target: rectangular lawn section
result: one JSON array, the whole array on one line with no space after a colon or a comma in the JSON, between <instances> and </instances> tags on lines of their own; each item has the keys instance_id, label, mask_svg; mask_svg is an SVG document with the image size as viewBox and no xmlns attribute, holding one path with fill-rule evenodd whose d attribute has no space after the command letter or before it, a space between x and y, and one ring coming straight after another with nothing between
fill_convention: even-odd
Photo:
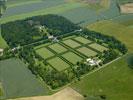
<instances>
[{"instance_id":1,"label":"rectangular lawn section","mask_svg":"<svg viewBox=\"0 0 133 100\"><path fill-rule=\"evenodd\" d=\"M68 52L62 55L62 57L63 57L69 61L70 62L74 64L75 64L79 61L80 61L84 60L79 56L72 52Z\"/></svg>"},{"instance_id":2,"label":"rectangular lawn section","mask_svg":"<svg viewBox=\"0 0 133 100\"><path fill-rule=\"evenodd\" d=\"M44 95L48 94L49 91L47 87L38 80L37 79L31 72L28 68L21 60L14 58L6 60L3 61L0 61L0 82L2 83L3 89L4 98L2 99L14 98L23 97L40 95Z\"/></svg>"},{"instance_id":3,"label":"rectangular lawn section","mask_svg":"<svg viewBox=\"0 0 133 100\"><path fill-rule=\"evenodd\" d=\"M67 51L67 49L59 44L57 43L54 44L49 46L49 47L57 53L61 53Z\"/></svg>"},{"instance_id":4,"label":"rectangular lawn section","mask_svg":"<svg viewBox=\"0 0 133 100\"><path fill-rule=\"evenodd\" d=\"M84 44L85 44L93 42L83 37L80 36L75 38L74 39Z\"/></svg>"},{"instance_id":5,"label":"rectangular lawn section","mask_svg":"<svg viewBox=\"0 0 133 100\"><path fill-rule=\"evenodd\" d=\"M86 47L82 47L76 50L87 56L88 57L95 56L97 53L96 52L91 50Z\"/></svg>"},{"instance_id":6,"label":"rectangular lawn section","mask_svg":"<svg viewBox=\"0 0 133 100\"><path fill-rule=\"evenodd\" d=\"M101 52L104 52L102 51L107 50L107 48L103 46L96 43L95 43L88 45L88 46L93 48Z\"/></svg>"},{"instance_id":7,"label":"rectangular lawn section","mask_svg":"<svg viewBox=\"0 0 133 100\"><path fill-rule=\"evenodd\" d=\"M44 47L45 48L36 49L36 51L39 55L45 59L50 57L53 56L54 56L54 54L46 48Z\"/></svg>"},{"instance_id":8,"label":"rectangular lawn section","mask_svg":"<svg viewBox=\"0 0 133 100\"><path fill-rule=\"evenodd\" d=\"M58 57L55 57L55 58L48 60L48 63L52 65L56 70L60 71L64 70L69 67L69 64L68 64L64 61Z\"/></svg>"},{"instance_id":9,"label":"rectangular lawn section","mask_svg":"<svg viewBox=\"0 0 133 100\"><path fill-rule=\"evenodd\" d=\"M62 42L70 47L75 48L81 46L80 44L70 39L64 41Z\"/></svg>"}]
</instances>

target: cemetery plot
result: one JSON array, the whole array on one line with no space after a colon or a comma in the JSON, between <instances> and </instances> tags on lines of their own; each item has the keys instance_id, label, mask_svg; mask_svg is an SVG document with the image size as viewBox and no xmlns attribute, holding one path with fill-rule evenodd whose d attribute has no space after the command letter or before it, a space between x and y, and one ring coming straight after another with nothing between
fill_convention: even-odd
<instances>
[{"instance_id":1,"label":"cemetery plot","mask_svg":"<svg viewBox=\"0 0 133 100\"><path fill-rule=\"evenodd\" d=\"M72 48L75 48L81 46L80 44L70 39L63 41L63 43Z\"/></svg>"},{"instance_id":2,"label":"cemetery plot","mask_svg":"<svg viewBox=\"0 0 133 100\"><path fill-rule=\"evenodd\" d=\"M77 64L76 63L83 60L81 57L72 52L68 52L62 55L65 59L66 59L73 64Z\"/></svg>"},{"instance_id":3,"label":"cemetery plot","mask_svg":"<svg viewBox=\"0 0 133 100\"><path fill-rule=\"evenodd\" d=\"M44 46L43 48L37 49L36 48L36 52L43 58L46 59L52 56L54 56L54 54L46 48Z\"/></svg>"},{"instance_id":4,"label":"cemetery plot","mask_svg":"<svg viewBox=\"0 0 133 100\"><path fill-rule=\"evenodd\" d=\"M79 37L74 38L75 40L80 42L84 44L90 43L93 42L83 37L79 36Z\"/></svg>"},{"instance_id":5,"label":"cemetery plot","mask_svg":"<svg viewBox=\"0 0 133 100\"><path fill-rule=\"evenodd\" d=\"M97 53L96 52L91 50L86 47L82 47L76 50L88 57L95 56Z\"/></svg>"},{"instance_id":6,"label":"cemetery plot","mask_svg":"<svg viewBox=\"0 0 133 100\"><path fill-rule=\"evenodd\" d=\"M57 43L49 46L49 47L57 53L61 53L66 51L68 50L59 44Z\"/></svg>"},{"instance_id":7,"label":"cemetery plot","mask_svg":"<svg viewBox=\"0 0 133 100\"><path fill-rule=\"evenodd\" d=\"M69 67L70 67L69 64L68 64L60 58L58 57L54 57L56 58L53 58L49 60L48 61L49 64L53 66L56 70L60 71L64 70Z\"/></svg>"},{"instance_id":8,"label":"cemetery plot","mask_svg":"<svg viewBox=\"0 0 133 100\"><path fill-rule=\"evenodd\" d=\"M88 45L88 46L93 48L101 52L104 52L102 51L107 50L107 48L103 46L96 43L95 43Z\"/></svg>"}]
</instances>

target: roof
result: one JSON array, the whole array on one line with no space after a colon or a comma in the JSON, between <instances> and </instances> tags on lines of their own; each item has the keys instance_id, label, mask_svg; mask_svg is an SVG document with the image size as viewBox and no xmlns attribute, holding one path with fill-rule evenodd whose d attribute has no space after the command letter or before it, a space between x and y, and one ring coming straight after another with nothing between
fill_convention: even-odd
<instances>
[{"instance_id":1,"label":"roof","mask_svg":"<svg viewBox=\"0 0 133 100\"><path fill-rule=\"evenodd\" d=\"M3 52L4 50L5 49L1 49L0 47L0 52Z\"/></svg>"}]
</instances>

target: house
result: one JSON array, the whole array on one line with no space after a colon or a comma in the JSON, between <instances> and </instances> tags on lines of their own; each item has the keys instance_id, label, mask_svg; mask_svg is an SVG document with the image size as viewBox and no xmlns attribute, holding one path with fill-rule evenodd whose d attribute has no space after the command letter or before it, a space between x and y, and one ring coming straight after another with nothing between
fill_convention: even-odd
<instances>
[{"instance_id":1,"label":"house","mask_svg":"<svg viewBox=\"0 0 133 100\"><path fill-rule=\"evenodd\" d=\"M54 37L55 36L52 35L48 36L48 39L53 39Z\"/></svg>"},{"instance_id":2,"label":"house","mask_svg":"<svg viewBox=\"0 0 133 100\"><path fill-rule=\"evenodd\" d=\"M93 66L98 65L103 61L101 60L97 59L99 60L95 59L88 58L87 60L86 58L86 63L87 61L88 65Z\"/></svg>"}]
</instances>

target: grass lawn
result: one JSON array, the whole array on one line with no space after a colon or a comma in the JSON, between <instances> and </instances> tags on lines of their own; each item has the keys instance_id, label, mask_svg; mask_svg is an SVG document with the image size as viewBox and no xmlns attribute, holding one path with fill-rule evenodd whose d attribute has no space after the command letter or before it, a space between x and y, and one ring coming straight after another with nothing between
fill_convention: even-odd
<instances>
[{"instance_id":1,"label":"grass lawn","mask_svg":"<svg viewBox=\"0 0 133 100\"><path fill-rule=\"evenodd\" d=\"M130 69L125 62L125 58L123 58L113 63L102 69L97 72L94 73L90 75L85 76L81 81L77 83L74 83L70 86L80 92L81 94L85 94L89 96L95 96L102 95L106 95L107 100L132 100L133 98L133 94L132 96L133 90L132 84L133 82L133 69Z\"/></svg>"},{"instance_id":2,"label":"grass lawn","mask_svg":"<svg viewBox=\"0 0 133 100\"><path fill-rule=\"evenodd\" d=\"M45 59L50 57L53 56L54 56L54 54L46 48L44 46L43 48L37 49L36 52Z\"/></svg>"},{"instance_id":3,"label":"grass lawn","mask_svg":"<svg viewBox=\"0 0 133 100\"><path fill-rule=\"evenodd\" d=\"M84 44L85 44L93 42L83 37L80 36L75 38L74 39Z\"/></svg>"},{"instance_id":4,"label":"grass lawn","mask_svg":"<svg viewBox=\"0 0 133 100\"><path fill-rule=\"evenodd\" d=\"M24 63L18 59L14 58L6 60L3 61L0 61L0 80L3 86L4 99L5 98L14 98L26 96L27 96L44 95L49 93L49 91L47 87L32 74Z\"/></svg>"},{"instance_id":5,"label":"grass lawn","mask_svg":"<svg viewBox=\"0 0 133 100\"><path fill-rule=\"evenodd\" d=\"M91 50L86 47L82 47L76 50L87 56L88 57L95 56L97 53L96 52Z\"/></svg>"},{"instance_id":6,"label":"grass lawn","mask_svg":"<svg viewBox=\"0 0 133 100\"><path fill-rule=\"evenodd\" d=\"M75 48L81 46L80 44L70 39L66 40L62 42L64 43L70 47Z\"/></svg>"},{"instance_id":7,"label":"grass lawn","mask_svg":"<svg viewBox=\"0 0 133 100\"><path fill-rule=\"evenodd\" d=\"M129 52L132 52L133 50L133 38L132 40L133 34L133 29L128 27L129 26L126 26L116 23L112 21L101 21L96 23L95 23L88 26L89 29L100 32L104 34L116 37L118 39L124 43L125 43L129 50Z\"/></svg>"},{"instance_id":8,"label":"grass lawn","mask_svg":"<svg viewBox=\"0 0 133 100\"><path fill-rule=\"evenodd\" d=\"M55 57L55 58L48 60L48 64L49 62L56 70L60 71L64 70L70 66L64 61L58 57Z\"/></svg>"},{"instance_id":9,"label":"grass lawn","mask_svg":"<svg viewBox=\"0 0 133 100\"><path fill-rule=\"evenodd\" d=\"M0 29L0 48L4 48L8 47L7 43L6 42L1 35L1 27Z\"/></svg>"},{"instance_id":10,"label":"grass lawn","mask_svg":"<svg viewBox=\"0 0 133 100\"><path fill-rule=\"evenodd\" d=\"M107 48L103 46L96 43L95 43L88 45L88 46L93 48L101 52L104 52L102 51L107 50Z\"/></svg>"},{"instance_id":11,"label":"grass lawn","mask_svg":"<svg viewBox=\"0 0 133 100\"><path fill-rule=\"evenodd\" d=\"M58 53L61 53L67 51L67 49L59 44L57 43L54 44L49 46L51 49Z\"/></svg>"},{"instance_id":12,"label":"grass lawn","mask_svg":"<svg viewBox=\"0 0 133 100\"><path fill-rule=\"evenodd\" d=\"M84 60L79 56L72 52L68 52L62 55L62 56L70 62L74 64L75 64L79 61L80 61Z\"/></svg>"}]
</instances>

